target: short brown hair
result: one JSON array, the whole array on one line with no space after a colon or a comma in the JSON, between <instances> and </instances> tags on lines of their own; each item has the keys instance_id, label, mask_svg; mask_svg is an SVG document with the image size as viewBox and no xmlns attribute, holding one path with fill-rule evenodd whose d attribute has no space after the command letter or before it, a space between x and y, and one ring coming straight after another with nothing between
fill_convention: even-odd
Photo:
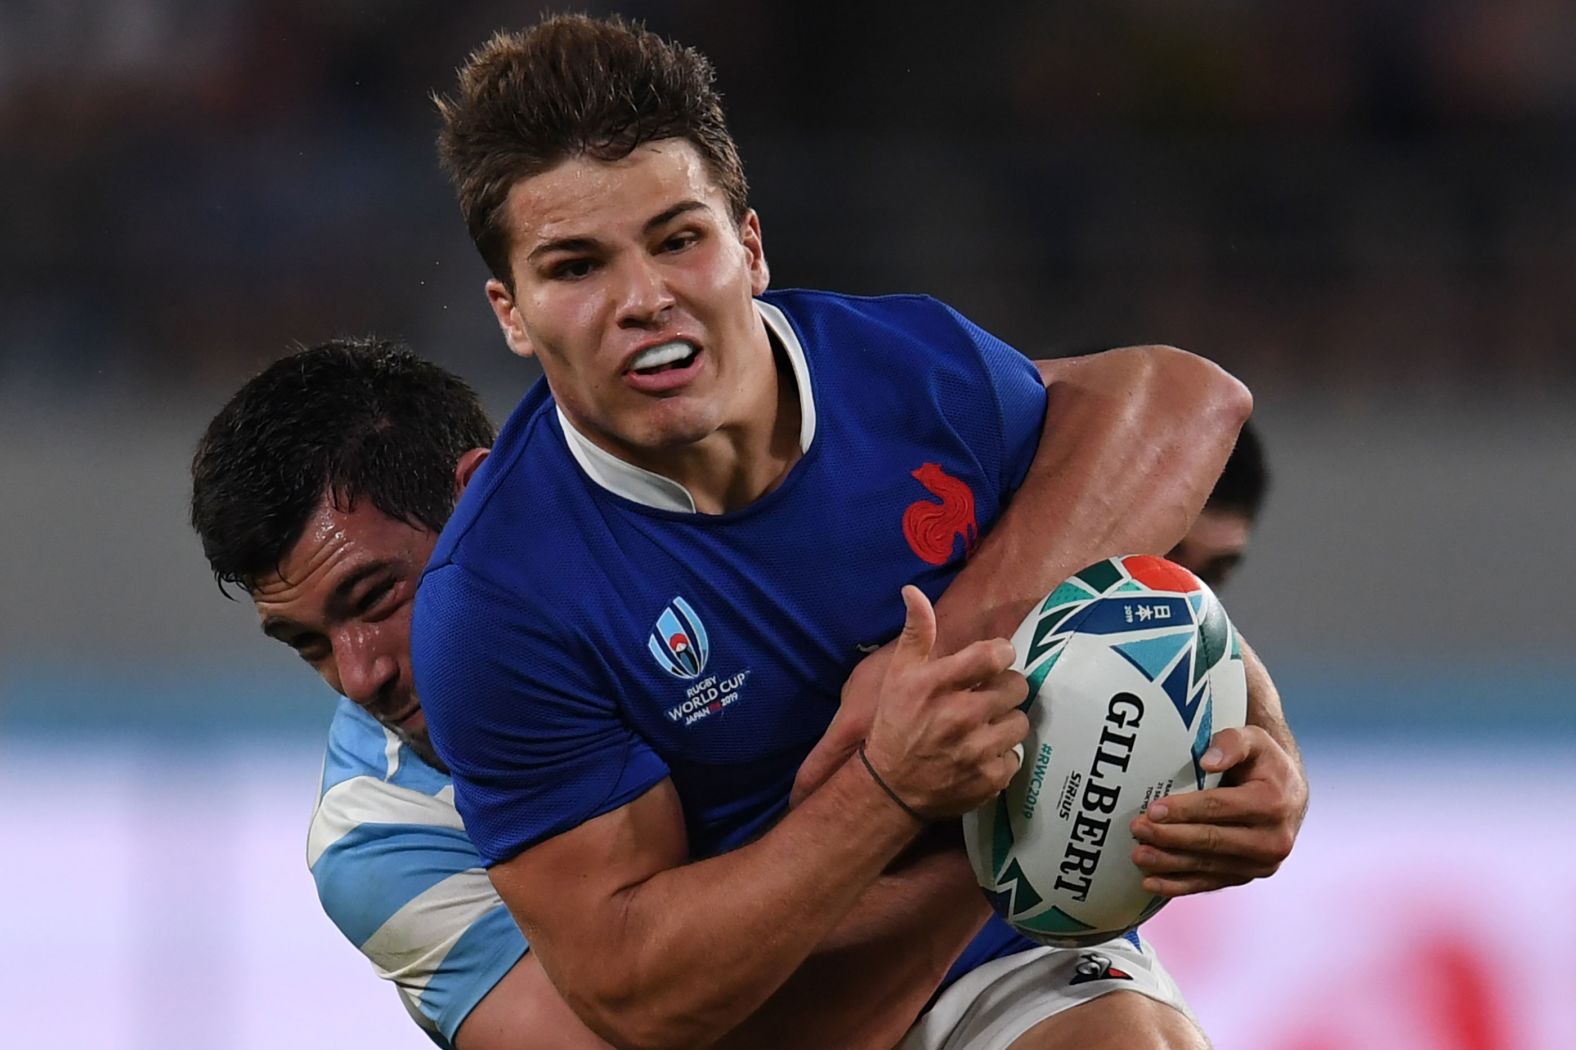
<instances>
[{"instance_id":1,"label":"short brown hair","mask_svg":"<svg viewBox=\"0 0 1576 1050\"><path fill-rule=\"evenodd\" d=\"M510 246L503 210L512 185L579 155L606 162L624 158L645 142L680 137L695 146L727 200L734 220L742 221L748 209L746 182L735 144L727 130L711 64L700 52L670 41L615 15L601 20L578 14L549 17L525 32L498 32L459 68L457 95L434 97L444 125L437 140L440 159L455 188L470 235L494 276L513 287L508 258Z\"/></svg>"}]
</instances>

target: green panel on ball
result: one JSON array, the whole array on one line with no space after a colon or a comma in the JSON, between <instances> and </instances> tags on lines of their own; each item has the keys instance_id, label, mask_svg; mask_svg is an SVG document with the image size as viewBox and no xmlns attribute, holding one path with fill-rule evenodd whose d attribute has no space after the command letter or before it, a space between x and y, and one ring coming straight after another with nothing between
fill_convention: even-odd
<instances>
[{"instance_id":1,"label":"green panel on ball","mask_svg":"<svg viewBox=\"0 0 1576 1050\"><path fill-rule=\"evenodd\" d=\"M1019 708L1026 711L1038 694L1046 677L1059 660L1062 651L1058 650L1050 655L1044 662L1035 667L1027 677L1029 689L1027 699Z\"/></svg>"},{"instance_id":2,"label":"green panel on ball","mask_svg":"<svg viewBox=\"0 0 1576 1050\"><path fill-rule=\"evenodd\" d=\"M1011 892L1011 911L1014 916L1023 911L1029 910L1039 905L1043 900L1024 873L1017 859L1014 858L1000 878L998 885Z\"/></svg>"},{"instance_id":3,"label":"green panel on ball","mask_svg":"<svg viewBox=\"0 0 1576 1050\"><path fill-rule=\"evenodd\" d=\"M1219 601L1211 601L1205 608L1198 627L1199 643L1199 657L1195 663L1193 679L1195 686L1210 669L1226 657L1229 651L1230 624Z\"/></svg>"},{"instance_id":4,"label":"green panel on ball","mask_svg":"<svg viewBox=\"0 0 1576 1050\"><path fill-rule=\"evenodd\" d=\"M1055 610L1045 615L1037 622L1024 659L1025 666L1032 665L1040 656L1057 645L1059 641L1052 636L1059 627L1081 607L1070 605L1059 610Z\"/></svg>"},{"instance_id":5,"label":"green panel on ball","mask_svg":"<svg viewBox=\"0 0 1576 1050\"><path fill-rule=\"evenodd\" d=\"M1097 594L1102 594L1113 585L1124 578L1122 571L1112 562L1108 560L1094 564L1076 574L1076 578L1093 588Z\"/></svg>"},{"instance_id":6,"label":"green panel on ball","mask_svg":"<svg viewBox=\"0 0 1576 1050\"><path fill-rule=\"evenodd\" d=\"M1095 596L1094 593L1072 581L1064 581L1046 598L1041 607L1041 612L1045 612L1060 606L1086 601Z\"/></svg>"},{"instance_id":7,"label":"green panel on ball","mask_svg":"<svg viewBox=\"0 0 1576 1050\"><path fill-rule=\"evenodd\" d=\"M1006 797L1006 792L1001 792L998 796L993 816L992 837L992 855L991 870L999 882L1010 857L1014 841Z\"/></svg>"}]
</instances>

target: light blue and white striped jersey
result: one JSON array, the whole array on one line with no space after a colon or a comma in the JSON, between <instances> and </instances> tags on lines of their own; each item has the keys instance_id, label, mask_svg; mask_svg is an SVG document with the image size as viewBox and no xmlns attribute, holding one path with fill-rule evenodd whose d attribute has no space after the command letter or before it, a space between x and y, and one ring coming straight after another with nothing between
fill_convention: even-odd
<instances>
[{"instance_id":1,"label":"light blue and white striped jersey","mask_svg":"<svg viewBox=\"0 0 1576 1050\"><path fill-rule=\"evenodd\" d=\"M351 702L341 698L331 725L319 796L309 831L307 858L324 909L338 928L372 963L378 975L394 983L407 1010L439 1046L448 1047L465 1017L527 950L526 941L493 888L455 808L450 778L421 760L393 734Z\"/></svg>"}]
</instances>

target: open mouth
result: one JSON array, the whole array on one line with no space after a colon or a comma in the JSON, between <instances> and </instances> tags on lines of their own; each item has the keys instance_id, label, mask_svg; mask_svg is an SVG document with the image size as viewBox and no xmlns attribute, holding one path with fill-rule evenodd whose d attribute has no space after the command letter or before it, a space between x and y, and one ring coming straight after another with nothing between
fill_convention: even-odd
<instances>
[{"instance_id":1,"label":"open mouth","mask_svg":"<svg viewBox=\"0 0 1576 1050\"><path fill-rule=\"evenodd\" d=\"M651 376L688 367L695 359L699 352L697 347L685 340L673 340L646 349L637 354L631 362L628 371L639 376Z\"/></svg>"}]
</instances>

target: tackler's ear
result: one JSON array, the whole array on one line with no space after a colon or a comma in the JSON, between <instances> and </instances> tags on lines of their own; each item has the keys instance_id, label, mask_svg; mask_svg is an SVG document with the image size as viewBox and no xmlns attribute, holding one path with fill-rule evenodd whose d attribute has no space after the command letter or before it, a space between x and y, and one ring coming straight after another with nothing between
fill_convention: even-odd
<instances>
[{"instance_id":1,"label":"tackler's ear","mask_svg":"<svg viewBox=\"0 0 1576 1050\"><path fill-rule=\"evenodd\" d=\"M477 448L466 451L460 458L455 468L456 490L456 498L463 494L477 470L489 455L490 450L486 448Z\"/></svg>"},{"instance_id":2,"label":"tackler's ear","mask_svg":"<svg viewBox=\"0 0 1576 1050\"><path fill-rule=\"evenodd\" d=\"M534 346L525 331L522 319L515 305L512 292L503 282L495 278L487 280L486 291L488 300L510 349L516 355L527 358L535 356Z\"/></svg>"}]
</instances>

